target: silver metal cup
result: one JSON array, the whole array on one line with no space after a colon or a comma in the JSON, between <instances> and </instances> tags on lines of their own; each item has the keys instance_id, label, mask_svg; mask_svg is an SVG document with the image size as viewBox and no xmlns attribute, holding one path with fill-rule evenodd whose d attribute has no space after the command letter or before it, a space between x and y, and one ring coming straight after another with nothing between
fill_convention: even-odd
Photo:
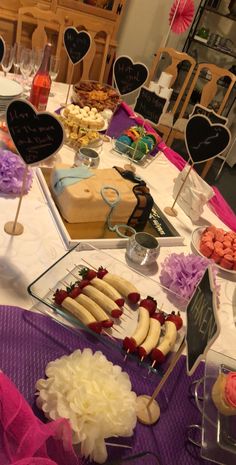
<instances>
[{"instance_id":1,"label":"silver metal cup","mask_svg":"<svg viewBox=\"0 0 236 465\"><path fill-rule=\"evenodd\" d=\"M126 249L126 255L131 261L140 265L150 265L155 263L160 251L160 246L156 238L150 234L145 232L140 232L133 235L128 241Z\"/></svg>"},{"instance_id":2,"label":"silver metal cup","mask_svg":"<svg viewBox=\"0 0 236 465\"><path fill-rule=\"evenodd\" d=\"M100 160L98 152L95 149L87 147L81 147L76 153L74 163L77 167L83 165L92 168L97 168Z\"/></svg>"}]
</instances>

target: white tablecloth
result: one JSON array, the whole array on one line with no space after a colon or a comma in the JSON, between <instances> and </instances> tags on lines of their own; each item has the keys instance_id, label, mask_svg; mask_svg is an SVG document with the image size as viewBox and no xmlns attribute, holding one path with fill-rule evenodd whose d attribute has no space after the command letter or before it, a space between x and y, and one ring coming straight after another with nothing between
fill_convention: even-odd
<instances>
[{"instance_id":1,"label":"white tablecloth","mask_svg":"<svg viewBox=\"0 0 236 465\"><path fill-rule=\"evenodd\" d=\"M5 305L16 305L30 310L34 302L27 292L27 286L45 270L64 254L66 250L46 200L42 192L39 182L35 177L31 191L23 200L19 220L25 227L23 235L12 237L6 234L3 228L6 221L13 220L15 216L18 200L0 196L0 216L1 220L0 237L0 304ZM221 328L220 334L212 348L229 356L236 357L236 328L234 322L236 314L236 280L235 276L224 273L217 276L217 281L220 285L220 294L219 317ZM137 167L137 173L146 181L157 204L162 209L166 206L171 206L173 202L172 195L173 182L179 171L161 153L147 168ZM185 238L185 246L171 247L161 247L158 263L162 262L167 255L174 252L178 253L183 252L188 254L191 250L191 233L196 226L212 223L219 227L227 228L206 206L201 221L195 226L178 206L178 217L170 220L176 228ZM111 153L111 147L109 143L104 143L101 158L100 167L124 166L125 162L117 154ZM56 96L49 99L48 110L52 111L64 104L67 88L65 84L56 83L52 86ZM72 162L74 154L72 150L64 146L58 156L58 160ZM109 251L116 258L125 261L125 256L123 248ZM160 268L152 278L157 280Z\"/></svg>"}]
</instances>

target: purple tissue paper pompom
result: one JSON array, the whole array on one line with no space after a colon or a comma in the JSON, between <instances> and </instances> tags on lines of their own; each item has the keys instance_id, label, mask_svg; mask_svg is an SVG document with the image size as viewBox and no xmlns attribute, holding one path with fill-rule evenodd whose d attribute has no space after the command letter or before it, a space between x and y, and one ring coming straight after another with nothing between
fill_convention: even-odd
<instances>
[{"instance_id":1,"label":"purple tissue paper pompom","mask_svg":"<svg viewBox=\"0 0 236 465\"><path fill-rule=\"evenodd\" d=\"M23 178L24 171L26 166L20 156L15 154L10 151L6 150L0 150L0 192L6 193L20 194L22 186ZM28 193L31 187L32 183L32 171L28 170L25 186L24 194Z\"/></svg>"},{"instance_id":2,"label":"purple tissue paper pompom","mask_svg":"<svg viewBox=\"0 0 236 465\"><path fill-rule=\"evenodd\" d=\"M212 261L206 258L192 254L184 255L184 253L179 254L173 253L167 257L162 264L162 268L160 276L160 280L161 284L172 291L179 296L180 300L189 301L192 296L206 269L210 264L212 265L214 280L217 273L217 269Z\"/></svg>"}]
</instances>

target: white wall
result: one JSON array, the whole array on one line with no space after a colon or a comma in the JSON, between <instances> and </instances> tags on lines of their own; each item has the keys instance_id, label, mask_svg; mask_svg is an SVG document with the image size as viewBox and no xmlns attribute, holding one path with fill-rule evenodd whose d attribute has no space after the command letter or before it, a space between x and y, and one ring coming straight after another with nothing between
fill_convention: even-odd
<instances>
[{"instance_id":1,"label":"white wall","mask_svg":"<svg viewBox=\"0 0 236 465\"><path fill-rule=\"evenodd\" d=\"M169 12L175 0L127 0L127 2L119 31L117 56L125 54L130 56L135 61L140 61L144 63L148 66L151 64L155 51L161 46L168 32L169 26ZM172 32L169 38L168 45L173 47L181 51L187 34L177 35ZM196 6L200 0L196 0L195 2Z\"/></svg>"}]
</instances>

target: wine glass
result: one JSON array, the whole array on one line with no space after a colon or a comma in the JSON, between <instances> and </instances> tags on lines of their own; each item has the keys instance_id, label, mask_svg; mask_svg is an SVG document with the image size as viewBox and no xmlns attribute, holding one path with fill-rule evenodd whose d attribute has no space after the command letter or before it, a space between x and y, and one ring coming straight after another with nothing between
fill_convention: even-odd
<instances>
[{"instance_id":1,"label":"wine glass","mask_svg":"<svg viewBox=\"0 0 236 465\"><path fill-rule=\"evenodd\" d=\"M19 73L20 69L20 63L21 55L23 48L24 48L22 44L18 43L15 43L13 49L13 59L14 73L16 78Z\"/></svg>"},{"instance_id":2,"label":"wine glass","mask_svg":"<svg viewBox=\"0 0 236 465\"><path fill-rule=\"evenodd\" d=\"M6 45L4 55L1 63L4 74L4 77L7 77L7 74L10 70L12 66L13 62L13 47L8 45Z\"/></svg>"},{"instance_id":3,"label":"wine glass","mask_svg":"<svg viewBox=\"0 0 236 465\"><path fill-rule=\"evenodd\" d=\"M24 82L24 90L27 90L27 87L25 85L33 69L33 59L32 50L25 48L23 48L23 49L20 56L20 69L22 76L23 74Z\"/></svg>"},{"instance_id":4,"label":"wine glass","mask_svg":"<svg viewBox=\"0 0 236 465\"><path fill-rule=\"evenodd\" d=\"M59 72L60 62L59 58L55 56L51 56L50 59L50 64L49 73L52 81L55 81L57 77ZM50 96L54 96L55 94L52 92L50 92Z\"/></svg>"},{"instance_id":5,"label":"wine glass","mask_svg":"<svg viewBox=\"0 0 236 465\"><path fill-rule=\"evenodd\" d=\"M42 62L43 54L43 49L40 49L38 48L33 50L33 73L36 74Z\"/></svg>"}]
</instances>

